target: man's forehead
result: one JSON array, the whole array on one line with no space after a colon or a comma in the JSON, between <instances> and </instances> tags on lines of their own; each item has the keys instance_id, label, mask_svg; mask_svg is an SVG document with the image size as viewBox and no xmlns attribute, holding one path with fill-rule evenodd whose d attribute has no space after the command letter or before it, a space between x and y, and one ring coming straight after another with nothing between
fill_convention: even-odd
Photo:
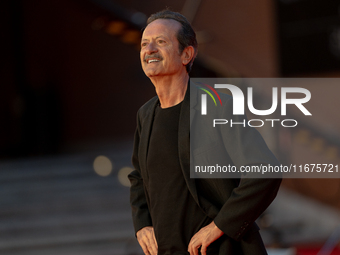
<instances>
[{"instance_id":1,"label":"man's forehead","mask_svg":"<svg viewBox=\"0 0 340 255\"><path fill-rule=\"evenodd\" d=\"M169 37L177 35L177 31L180 29L181 25L178 21L171 19L157 19L149 24L145 29L142 37L155 36L165 36Z\"/></svg>"}]
</instances>

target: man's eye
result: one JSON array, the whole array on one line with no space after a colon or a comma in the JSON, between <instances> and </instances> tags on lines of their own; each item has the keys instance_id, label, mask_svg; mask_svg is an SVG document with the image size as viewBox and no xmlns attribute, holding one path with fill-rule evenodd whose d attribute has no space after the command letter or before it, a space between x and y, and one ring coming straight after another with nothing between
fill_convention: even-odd
<instances>
[{"instance_id":1,"label":"man's eye","mask_svg":"<svg viewBox=\"0 0 340 255\"><path fill-rule=\"evenodd\" d=\"M141 47L145 47L147 44L148 43L143 43L142 42Z\"/></svg>"},{"instance_id":2,"label":"man's eye","mask_svg":"<svg viewBox=\"0 0 340 255\"><path fill-rule=\"evenodd\" d=\"M163 40L159 40L158 43L161 44L165 43L165 41Z\"/></svg>"}]
</instances>

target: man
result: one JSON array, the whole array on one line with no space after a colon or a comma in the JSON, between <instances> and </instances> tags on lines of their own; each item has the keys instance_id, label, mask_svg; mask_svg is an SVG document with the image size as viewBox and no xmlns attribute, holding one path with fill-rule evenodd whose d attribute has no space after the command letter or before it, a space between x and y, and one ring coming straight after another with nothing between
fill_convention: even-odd
<instances>
[{"instance_id":1,"label":"man","mask_svg":"<svg viewBox=\"0 0 340 255\"><path fill-rule=\"evenodd\" d=\"M197 53L197 44L195 34L188 21L181 14L165 10L150 16L142 36L140 56L143 70L155 87L157 95L140 108L137 117L137 128L135 136L134 150L132 159L135 170L128 176L131 182L130 199L135 230L137 239L145 254L188 254L192 255L203 254L267 254L254 221L262 213L275 197L281 180L247 179L243 180L231 179L214 179L200 180L190 179L190 147L189 134L190 130L189 74L194 59ZM268 157L259 156L259 162L276 162L271 153ZM251 134L259 137L253 130L239 131L239 136ZM265 147L267 153L267 148L261 138L259 148ZM242 138L232 134L237 142ZM233 153L229 153L232 161L237 159L232 158ZM236 142L230 142L230 147ZM236 153L244 153L236 150Z\"/></svg>"}]
</instances>

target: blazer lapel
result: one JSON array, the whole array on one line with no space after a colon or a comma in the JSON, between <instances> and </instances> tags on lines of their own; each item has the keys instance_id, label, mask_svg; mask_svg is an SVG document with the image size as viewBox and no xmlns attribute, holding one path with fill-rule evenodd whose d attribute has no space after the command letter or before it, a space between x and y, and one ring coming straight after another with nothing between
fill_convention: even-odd
<instances>
[{"instance_id":1,"label":"blazer lapel","mask_svg":"<svg viewBox=\"0 0 340 255\"><path fill-rule=\"evenodd\" d=\"M190 108L190 85L188 85L187 91L182 105L179 122L178 141L179 157L181 166L185 180L187 184L189 190L197 204L199 205L199 203L196 186L195 179L190 179L190 125L192 121L194 113L194 110Z\"/></svg>"},{"instance_id":2,"label":"blazer lapel","mask_svg":"<svg viewBox=\"0 0 340 255\"><path fill-rule=\"evenodd\" d=\"M187 94L189 94L190 116L190 127L191 127L194 117L196 113L195 106L196 108L197 102L197 90L194 86L193 84L189 84L188 88L189 90ZM191 86L191 90L190 88Z\"/></svg>"},{"instance_id":3,"label":"blazer lapel","mask_svg":"<svg viewBox=\"0 0 340 255\"><path fill-rule=\"evenodd\" d=\"M141 156L140 157L140 165L141 169L145 169L146 170L147 165L147 156L149 144L149 139L151 132L154 115L155 109L158 103L158 96L157 98L156 96L154 101L150 103L150 106L147 112L143 121L141 133L140 148L139 152ZM147 174L147 170L145 172L147 178L148 178Z\"/></svg>"}]
</instances>

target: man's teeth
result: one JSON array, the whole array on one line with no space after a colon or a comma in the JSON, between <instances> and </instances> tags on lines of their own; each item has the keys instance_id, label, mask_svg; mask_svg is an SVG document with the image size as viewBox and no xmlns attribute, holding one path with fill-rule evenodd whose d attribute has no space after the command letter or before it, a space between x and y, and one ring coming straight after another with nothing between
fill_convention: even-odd
<instances>
[{"instance_id":1,"label":"man's teeth","mask_svg":"<svg viewBox=\"0 0 340 255\"><path fill-rule=\"evenodd\" d=\"M149 63L154 62L158 62L160 61L156 59L152 59L147 62Z\"/></svg>"}]
</instances>

